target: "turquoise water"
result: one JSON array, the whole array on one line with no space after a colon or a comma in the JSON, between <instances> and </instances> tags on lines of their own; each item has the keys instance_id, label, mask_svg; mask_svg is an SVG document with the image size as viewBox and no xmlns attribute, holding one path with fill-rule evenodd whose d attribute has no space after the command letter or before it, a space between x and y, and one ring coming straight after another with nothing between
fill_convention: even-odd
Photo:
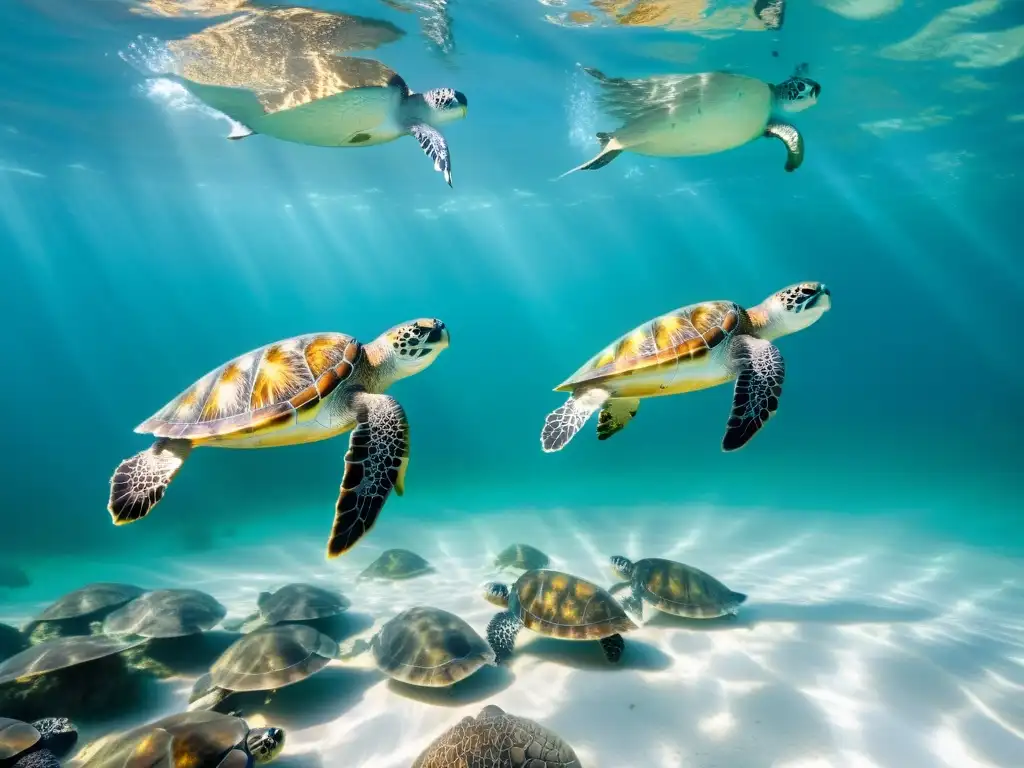
<instances>
[{"instance_id":1,"label":"turquoise water","mask_svg":"<svg viewBox=\"0 0 1024 768\"><path fill-rule=\"evenodd\" d=\"M449 39L441 45L423 35L438 23L423 6L410 13L370 0L316 2L317 8L383 18L407 34L369 54L401 73L414 91L450 85L468 95L468 117L444 127L453 159L450 189L410 138L356 152L307 147L258 136L227 142L228 123L189 99L181 87L145 74L164 44L222 22L223 18L153 18L124 1L10 0L0 8L0 229L9 345L0 394L8 407L3 449L1 561L23 567L34 584L0 592L0 620L24 619L82 579L120 580L179 558L225 571L239 568L233 548L245 545L286 553L301 545L320 575L351 566L318 560L330 528L348 438L264 451L196 451L150 517L116 529L104 507L114 466L149 443L131 430L201 375L249 349L297 334L336 330L369 342L393 325L417 317L440 317L451 331L451 345L430 368L390 389L407 411L413 443L404 497L391 496L375 529L347 557L364 565L385 546L447 541L446 558L482 555L465 532L505 534L550 547L538 522L566 515L582 536L629 536L634 518L648 550L686 535L684 509L702 508L704 529L725 528L755 508L760 526L740 548L752 558L759 538L796 540L801 531L877 530L878 546L999 558L1008 568L992 585L1021 584L1022 529L1019 316L1024 292L1019 205L1024 109L1024 26L1013 0L919 3L843 0L791 4L781 31L750 29L743 3L708 4L694 29L617 24L586 2L448 2ZM829 284L833 309L811 328L778 341L788 369L779 412L746 448L731 454L719 449L732 397L730 386L646 401L628 430L599 443L592 420L564 451L544 455L537 440L545 417L565 396L550 391L605 345L645 320L697 301L728 298L750 308L786 285L811 280ZM823 89L816 107L791 116L808 145L804 167L788 175L781 144L766 140L707 157L663 159L624 154L602 171L554 178L597 153L595 134L618 126L600 112L587 65L622 78L728 69L778 83L804 62ZM984 763L888 754L878 765L1024 765L1020 705L1002 711L1003 735ZM727 555L698 548L692 558L728 568ZM679 765L650 754L629 765ZM991 658L1019 655L1019 636ZM981 576L963 594L991 585Z\"/></svg>"}]
</instances>

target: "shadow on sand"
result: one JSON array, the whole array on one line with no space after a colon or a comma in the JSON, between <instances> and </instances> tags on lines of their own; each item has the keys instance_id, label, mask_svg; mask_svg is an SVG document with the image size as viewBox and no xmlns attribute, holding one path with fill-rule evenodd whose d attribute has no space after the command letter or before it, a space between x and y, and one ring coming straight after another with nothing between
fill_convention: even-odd
<instances>
[{"instance_id":1,"label":"shadow on sand","mask_svg":"<svg viewBox=\"0 0 1024 768\"><path fill-rule=\"evenodd\" d=\"M486 700L509 687L515 678L507 668L501 667L484 666L471 676L451 686L443 687L431 687L417 686L390 679L387 684L390 691L405 698L437 706L457 707Z\"/></svg>"},{"instance_id":2,"label":"shadow on sand","mask_svg":"<svg viewBox=\"0 0 1024 768\"><path fill-rule=\"evenodd\" d=\"M206 672L216 659L232 644L242 636L237 633L215 630L183 637L151 640L140 648L139 654L168 669L173 675L190 676L197 676Z\"/></svg>"},{"instance_id":3,"label":"shadow on sand","mask_svg":"<svg viewBox=\"0 0 1024 768\"><path fill-rule=\"evenodd\" d=\"M238 693L228 698L217 707L218 711L240 711L243 717L260 714L269 722L284 728L300 729L324 724L334 720L357 704L367 690L384 677L378 671L328 667L303 682L282 688L268 697L268 692Z\"/></svg>"},{"instance_id":4,"label":"shadow on sand","mask_svg":"<svg viewBox=\"0 0 1024 768\"><path fill-rule=\"evenodd\" d=\"M669 668L672 664L672 659L662 651L644 642L633 639L625 635L625 648L621 660L617 663L608 662L598 641L573 641L553 638L539 637L524 645L515 655L530 655L577 669L599 669L603 670L626 669L649 671L661 671Z\"/></svg>"},{"instance_id":5,"label":"shadow on sand","mask_svg":"<svg viewBox=\"0 0 1024 768\"><path fill-rule=\"evenodd\" d=\"M696 630L715 631L754 627L761 623L814 623L836 625L910 623L930 620L937 615L932 611L918 607L899 607L849 601L838 601L818 604L758 603L744 605L736 616L726 616L713 619L689 619L654 610L650 606L644 605L644 615L654 614L644 626L685 628Z\"/></svg>"}]
</instances>

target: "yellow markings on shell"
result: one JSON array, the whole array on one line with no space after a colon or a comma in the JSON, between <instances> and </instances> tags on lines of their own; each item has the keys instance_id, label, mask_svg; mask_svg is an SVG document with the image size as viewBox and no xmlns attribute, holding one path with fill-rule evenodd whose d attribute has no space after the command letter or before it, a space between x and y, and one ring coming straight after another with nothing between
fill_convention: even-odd
<instances>
[{"instance_id":1,"label":"yellow markings on shell","mask_svg":"<svg viewBox=\"0 0 1024 768\"><path fill-rule=\"evenodd\" d=\"M568 585L568 580L565 576L557 575L552 577L549 583L552 591L559 592L565 590Z\"/></svg>"},{"instance_id":2,"label":"yellow markings on shell","mask_svg":"<svg viewBox=\"0 0 1024 768\"><path fill-rule=\"evenodd\" d=\"M593 597L596 592L596 590L594 586L588 583L577 581L574 586L573 593L576 599L583 600L587 600Z\"/></svg>"},{"instance_id":3,"label":"yellow markings on shell","mask_svg":"<svg viewBox=\"0 0 1024 768\"><path fill-rule=\"evenodd\" d=\"M663 576L659 573L653 573L649 579L648 588L651 592L657 593L661 589L663 582Z\"/></svg>"},{"instance_id":4,"label":"yellow markings on shell","mask_svg":"<svg viewBox=\"0 0 1024 768\"><path fill-rule=\"evenodd\" d=\"M286 399L304 383L304 370L298 367L300 363L295 348L286 343L269 346L265 352L254 381L250 402L252 408L257 409L271 405Z\"/></svg>"},{"instance_id":5,"label":"yellow markings on shell","mask_svg":"<svg viewBox=\"0 0 1024 768\"><path fill-rule=\"evenodd\" d=\"M560 616L567 623L578 623L580 620L580 603L571 597L566 597L561 606Z\"/></svg>"},{"instance_id":6,"label":"yellow markings on shell","mask_svg":"<svg viewBox=\"0 0 1024 768\"><path fill-rule=\"evenodd\" d=\"M239 405L243 395L246 383L243 370L237 362L231 362L224 367L210 395L207 399L200 417L200 421L207 421L222 418L239 412Z\"/></svg>"},{"instance_id":7,"label":"yellow markings on shell","mask_svg":"<svg viewBox=\"0 0 1024 768\"><path fill-rule=\"evenodd\" d=\"M683 319L676 315L666 315L655 321L653 334L656 348L659 352L663 350L668 350L675 346L676 333L683 328Z\"/></svg>"},{"instance_id":8,"label":"yellow markings on shell","mask_svg":"<svg viewBox=\"0 0 1024 768\"><path fill-rule=\"evenodd\" d=\"M306 346L304 353L307 364L314 379L318 379L325 371L332 368L344 359L349 342L347 338L322 335L313 338Z\"/></svg>"}]
</instances>

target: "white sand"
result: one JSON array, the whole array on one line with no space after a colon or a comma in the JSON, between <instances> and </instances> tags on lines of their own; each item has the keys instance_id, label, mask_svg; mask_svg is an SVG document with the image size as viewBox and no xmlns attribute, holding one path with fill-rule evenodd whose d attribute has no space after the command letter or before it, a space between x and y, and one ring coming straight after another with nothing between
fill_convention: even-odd
<instances>
[{"instance_id":1,"label":"white sand","mask_svg":"<svg viewBox=\"0 0 1024 768\"><path fill-rule=\"evenodd\" d=\"M480 586L497 575L486 564L507 544L521 540L549 552L555 566L608 587L614 580L604 565L611 554L672 557L709 571L733 589L750 595L737 620L685 621L647 611L645 627L626 636L627 650L619 667L606 664L597 644L551 640L523 631L508 671L487 668L448 692L400 686L389 682L365 663L336 663L302 684L281 691L262 716L288 729L288 748L277 764L283 767L407 768L419 752L445 728L488 703L543 722L573 745L586 768L939 768L1010 768L1024 763L1024 564L944 543L930 542L886 519L678 507L617 513L610 510L465 516L451 525L390 515L347 557L328 563L319 537L153 562L147 570L102 563L63 564L46 592L3 604L0 621L22 621L55 596L90 580L125 580L149 587L188 586L210 591L237 616L250 612L258 592L293 580L337 586L353 600L353 612L382 620L414 604L434 605L460 614L482 634L494 609L479 596ZM400 583L354 584L354 575L388 546L414 549L435 564L439 573ZM185 707L192 678L163 682L164 697L138 723Z\"/></svg>"}]
</instances>

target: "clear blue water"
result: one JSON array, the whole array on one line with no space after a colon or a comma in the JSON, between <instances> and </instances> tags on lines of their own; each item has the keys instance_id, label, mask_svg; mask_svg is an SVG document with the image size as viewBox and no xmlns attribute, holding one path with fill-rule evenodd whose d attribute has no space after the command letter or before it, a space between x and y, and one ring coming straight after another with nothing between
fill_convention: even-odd
<instances>
[{"instance_id":1,"label":"clear blue water","mask_svg":"<svg viewBox=\"0 0 1024 768\"><path fill-rule=\"evenodd\" d=\"M210 530L287 550L291 535L327 538L347 439L266 451L198 451L149 519L116 529L104 508L113 467L148 443L131 429L202 374L242 352L291 335L332 329L369 341L400 320L435 315L451 328L451 346L430 369L393 387L411 422L412 451L404 498L391 497L372 536L437 525L486 527L523 509L542 517L547 509L602 510L624 526L638 507L709 504L723 509L756 507L822 529L883 517L950 550L966 545L1019 562L1024 549L1021 501L1020 310L1024 296L1020 202L1024 114L1024 30L1017 2L988 0L956 8L956 2L791 2L784 29L687 31L606 23L572 26L551 21L586 4L450 2L454 49L446 55L424 39L416 16L370 0L317 2L319 8L386 18L408 34L370 54L398 70L416 91L448 85L468 94L469 117L447 127L455 187L448 189L410 138L354 152L299 146L259 136L228 143L226 122L204 112L171 86L148 79L121 55L140 40L181 38L223 19L148 18L115 1L9 0L0 7L0 236L8 344L0 392L8 413L0 441L3 499L0 559L23 566L40 586L56 563L65 575L96 559L129 563L195 549ZM646 402L630 428L605 443L594 439L592 422L564 452L543 455L537 438L545 415L563 400L552 389L599 349L645 320L698 300L730 299L751 307L788 283L822 280L832 288L833 309L814 327L780 341L788 371L779 412L747 448L727 455L719 449L732 395L728 387ZM667 159L623 155L603 171L553 179L596 153L595 132L617 126L600 112L582 64L622 77L729 69L780 83L803 61L823 87L819 105L792 117L808 143L805 165L787 175L781 144L764 140L712 157Z\"/></svg>"}]
</instances>

